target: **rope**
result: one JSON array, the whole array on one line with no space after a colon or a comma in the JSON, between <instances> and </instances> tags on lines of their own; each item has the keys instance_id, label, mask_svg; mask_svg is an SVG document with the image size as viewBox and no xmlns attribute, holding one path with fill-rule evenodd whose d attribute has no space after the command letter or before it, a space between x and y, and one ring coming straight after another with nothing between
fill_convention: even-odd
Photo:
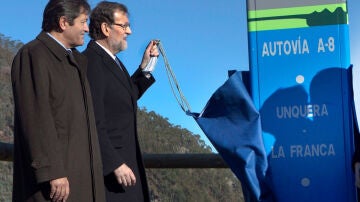
<instances>
[{"instance_id":1,"label":"rope","mask_svg":"<svg viewBox=\"0 0 360 202\"><path fill-rule=\"evenodd\" d=\"M163 58L167 75L170 86L173 94L176 100L184 112L189 113L191 112L191 110L190 106L182 92L180 87L177 81L174 73L169 63L164 49L160 41L159 39L157 45ZM176 88L176 92L175 90Z\"/></svg>"}]
</instances>

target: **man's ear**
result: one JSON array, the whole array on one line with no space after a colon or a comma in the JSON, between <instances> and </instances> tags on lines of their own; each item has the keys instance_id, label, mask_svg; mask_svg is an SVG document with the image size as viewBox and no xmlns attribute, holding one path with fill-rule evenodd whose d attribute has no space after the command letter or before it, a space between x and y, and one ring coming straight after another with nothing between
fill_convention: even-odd
<instances>
[{"instance_id":1,"label":"man's ear","mask_svg":"<svg viewBox=\"0 0 360 202\"><path fill-rule=\"evenodd\" d=\"M69 25L69 24L65 16L61 16L59 20L59 27L63 30L65 30Z\"/></svg>"},{"instance_id":2,"label":"man's ear","mask_svg":"<svg viewBox=\"0 0 360 202\"><path fill-rule=\"evenodd\" d=\"M101 30L103 34L107 37L110 35L110 27L107 23L103 22L101 25Z\"/></svg>"}]
</instances>

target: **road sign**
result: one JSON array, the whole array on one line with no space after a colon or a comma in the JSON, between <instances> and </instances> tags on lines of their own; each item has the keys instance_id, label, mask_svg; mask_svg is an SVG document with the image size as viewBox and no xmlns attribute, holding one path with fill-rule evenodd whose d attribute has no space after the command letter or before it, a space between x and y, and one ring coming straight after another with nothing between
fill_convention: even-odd
<instances>
[{"instance_id":1,"label":"road sign","mask_svg":"<svg viewBox=\"0 0 360 202\"><path fill-rule=\"evenodd\" d=\"M300 1L278 0L248 0L248 22L251 80L251 92L255 105L260 109L264 142L268 157L269 167L268 172L272 182L272 188L278 202L297 202L312 201L321 202L356 201L356 191L351 166L351 158L353 151L353 140L352 133L350 96L348 71L350 64L347 5L345 0L306 0Z\"/></svg>"}]
</instances>

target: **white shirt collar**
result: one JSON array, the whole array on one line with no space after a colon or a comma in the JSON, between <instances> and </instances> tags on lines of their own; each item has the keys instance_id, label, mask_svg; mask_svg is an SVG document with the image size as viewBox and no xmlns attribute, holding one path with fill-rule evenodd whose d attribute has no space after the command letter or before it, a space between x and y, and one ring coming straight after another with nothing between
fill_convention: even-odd
<instances>
[{"instance_id":1,"label":"white shirt collar","mask_svg":"<svg viewBox=\"0 0 360 202\"><path fill-rule=\"evenodd\" d=\"M96 41L95 42L103 49L115 60L116 56L112 54L109 50Z\"/></svg>"},{"instance_id":2,"label":"white shirt collar","mask_svg":"<svg viewBox=\"0 0 360 202\"><path fill-rule=\"evenodd\" d=\"M69 48L67 48L63 45L65 44L63 44L52 35L48 32L45 33L53 39L59 44L63 47L65 48L63 49L66 49L68 51L73 51Z\"/></svg>"}]
</instances>

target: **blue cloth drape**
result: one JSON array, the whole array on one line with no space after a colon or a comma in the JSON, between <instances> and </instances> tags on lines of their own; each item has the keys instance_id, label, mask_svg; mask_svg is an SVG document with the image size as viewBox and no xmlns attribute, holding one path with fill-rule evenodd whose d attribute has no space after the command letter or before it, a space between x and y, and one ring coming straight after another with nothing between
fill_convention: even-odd
<instances>
[{"instance_id":1,"label":"blue cloth drape","mask_svg":"<svg viewBox=\"0 0 360 202\"><path fill-rule=\"evenodd\" d=\"M209 100L202 113L191 113L197 123L239 180L241 181L244 197L246 202L273 201L271 193L266 180L267 162L267 158L263 143L260 116L252 101L242 80L241 72L239 71L232 74L228 80L219 88L216 91Z\"/></svg>"}]
</instances>

